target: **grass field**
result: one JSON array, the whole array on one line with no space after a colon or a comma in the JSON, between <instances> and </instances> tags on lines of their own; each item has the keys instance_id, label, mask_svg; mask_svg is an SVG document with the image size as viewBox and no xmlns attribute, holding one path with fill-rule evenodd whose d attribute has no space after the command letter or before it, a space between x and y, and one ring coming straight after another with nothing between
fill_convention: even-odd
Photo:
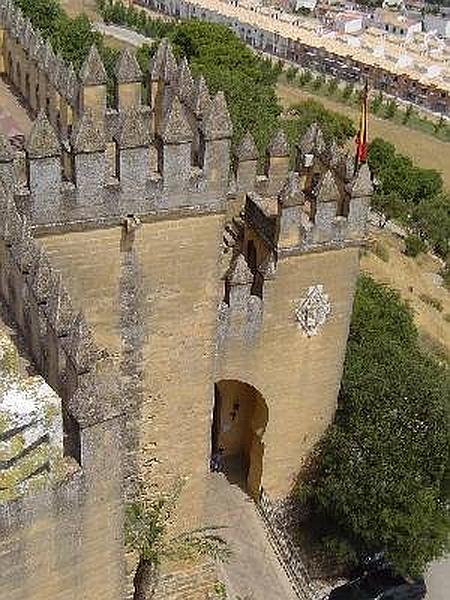
<instances>
[{"instance_id":1,"label":"grass field","mask_svg":"<svg viewBox=\"0 0 450 600\"><path fill-rule=\"evenodd\" d=\"M403 252L403 242L399 238L388 232L372 230L372 241L382 245L383 249L386 253L388 260L383 260L372 251L368 251L361 257L361 269L369 273L376 279L397 289L408 302L414 311L416 323L424 336L425 345L446 354L450 359L450 322L446 320L450 314L450 294L445 288L435 283L435 278L441 267L440 261L427 254L421 254L415 259L406 256ZM431 301L439 306L440 310L432 306Z\"/></svg>"},{"instance_id":2,"label":"grass field","mask_svg":"<svg viewBox=\"0 0 450 600\"><path fill-rule=\"evenodd\" d=\"M96 10L96 0L61 0L61 4L68 14L72 17L76 16L84 12L91 18L98 17Z\"/></svg>"},{"instance_id":3,"label":"grass field","mask_svg":"<svg viewBox=\"0 0 450 600\"><path fill-rule=\"evenodd\" d=\"M377 118L371 115L369 122L369 138L381 137L393 143L400 152L411 157L413 161L426 168L434 168L442 173L445 186L450 190L450 143L446 143L428 135L391 122L381 118ZM318 98L312 94L296 87L292 87L285 84L279 84L277 88L278 96L283 106L287 107L293 103L312 98L322 103L327 108L345 114L357 122L358 116L358 108L353 108L323 97Z\"/></svg>"}]
</instances>

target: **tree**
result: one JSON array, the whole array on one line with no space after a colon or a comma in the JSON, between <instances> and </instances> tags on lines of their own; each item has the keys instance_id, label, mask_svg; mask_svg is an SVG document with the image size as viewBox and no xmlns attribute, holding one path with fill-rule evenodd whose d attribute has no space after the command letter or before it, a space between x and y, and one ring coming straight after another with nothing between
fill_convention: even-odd
<instances>
[{"instance_id":1,"label":"tree","mask_svg":"<svg viewBox=\"0 0 450 600\"><path fill-rule=\"evenodd\" d=\"M233 139L234 143L239 142L248 130L252 133L260 150L267 146L278 124L278 118L281 112L275 91L275 85L277 78L277 71L269 60L259 58L231 31L225 26L198 21L178 23L171 36L176 54L187 57L194 75L204 75L212 93L223 90L227 100L233 124L234 131Z\"/></svg>"},{"instance_id":2,"label":"tree","mask_svg":"<svg viewBox=\"0 0 450 600\"><path fill-rule=\"evenodd\" d=\"M414 112L413 106L412 104L408 104L406 111L404 112L403 121L402 119L403 124L407 124L411 118Z\"/></svg>"},{"instance_id":3,"label":"tree","mask_svg":"<svg viewBox=\"0 0 450 600\"><path fill-rule=\"evenodd\" d=\"M207 557L223 560L230 556L230 552L226 543L218 534L218 527L200 528L177 534L170 534L169 524L181 491L181 485L179 481L171 494L159 497L152 501L133 502L127 507L126 516L126 534L125 539L127 546L138 554L139 560L134 580L135 593L134 600L149 600L154 596L158 582L160 565L163 560L184 560L199 557Z\"/></svg>"},{"instance_id":4,"label":"tree","mask_svg":"<svg viewBox=\"0 0 450 600\"><path fill-rule=\"evenodd\" d=\"M385 115L386 118L390 119L394 118L394 117L397 112L398 106L395 100L391 99L387 104L386 106Z\"/></svg>"},{"instance_id":5,"label":"tree","mask_svg":"<svg viewBox=\"0 0 450 600\"><path fill-rule=\"evenodd\" d=\"M296 142L300 137L312 123L318 123L321 127L325 136L329 139L334 139L338 144L342 144L349 139L356 135L356 130L353 121L349 118L339 113L328 110L319 102L315 100L309 100L292 105L289 113L295 117L286 121L285 127L288 137L292 144Z\"/></svg>"},{"instance_id":6,"label":"tree","mask_svg":"<svg viewBox=\"0 0 450 600\"><path fill-rule=\"evenodd\" d=\"M383 95L381 91L380 91L371 102L371 109L375 114L379 111L383 104Z\"/></svg>"},{"instance_id":7,"label":"tree","mask_svg":"<svg viewBox=\"0 0 450 600\"><path fill-rule=\"evenodd\" d=\"M345 87L342 94L344 99L346 100L350 100L353 95L354 91L354 87L352 84L348 83Z\"/></svg>"},{"instance_id":8,"label":"tree","mask_svg":"<svg viewBox=\"0 0 450 600\"><path fill-rule=\"evenodd\" d=\"M416 229L421 235L429 240L435 252L445 259L448 255L450 251L450 195L442 193L419 203L414 211L414 221Z\"/></svg>"},{"instance_id":9,"label":"tree","mask_svg":"<svg viewBox=\"0 0 450 600\"><path fill-rule=\"evenodd\" d=\"M374 199L374 206L386 211L387 218L396 218L413 228L417 227L414 220L417 213L415 209L419 204L426 203L431 199L442 192L443 183L441 174L432 169L425 169L415 166L409 158L396 152L395 146L379 138L375 138L370 145L368 160L369 166L378 183L377 189Z\"/></svg>"},{"instance_id":10,"label":"tree","mask_svg":"<svg viewBox=\"0 0 450 600\"><path fill-rule=\"evenodd\" d=\"M422 572L428 562L440 557L449 547L450 517L445 481L449 466L450 437L449 432L450 382L448 369L420 350L412 313L396 292L373 281L369 276L362 276L358 285L336 418L318 448L314 469L307 481L306 495L312 511L312 522L318 535L334 549L339 548L346 558L383 551L398 571L410 576Z\"/></svg>"}]
</instances>

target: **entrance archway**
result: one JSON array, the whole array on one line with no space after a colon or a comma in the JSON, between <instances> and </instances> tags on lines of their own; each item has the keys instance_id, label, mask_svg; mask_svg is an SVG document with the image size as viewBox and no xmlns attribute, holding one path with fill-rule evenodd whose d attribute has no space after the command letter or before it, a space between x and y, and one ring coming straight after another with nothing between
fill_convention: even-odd
<instances>
[{"instance_id":1,"label":"entrance archway","mask_svg":"<svg viewBox=\"0 0 450 600\"><path fill-rule=\"evenodd\" d=\"M214 396L214 406L212 428L212 447L213 465L218 455L221 470L225 473L230 481L239 485L255 499L259 498L261 483L263 464L264 445L263 438L268 420L268 409L262 394L254 387L238 380L221 380L215 384Z\"/></svg>"}]
</instances>

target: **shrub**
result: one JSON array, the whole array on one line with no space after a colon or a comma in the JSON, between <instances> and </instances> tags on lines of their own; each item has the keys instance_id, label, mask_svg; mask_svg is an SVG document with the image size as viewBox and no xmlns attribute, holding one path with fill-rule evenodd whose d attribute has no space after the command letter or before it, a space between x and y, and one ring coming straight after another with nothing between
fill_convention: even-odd
<instances>
[{"instance_id":1,"label":"shrub","mask_svg":"<svg viewBox=\"0 0 450 600\"><path fill-rule=\"evenodd\" d=\"M373 244L371 248L374 254L383 261L387 263L389 260L389 251L386 245L378 240L376 240Z\"/></svg>"},{"instance_id":2,"label":"shrub","mask_svg":"<svg viewBox=\"0 0 450 600\"><path fill-rule=\"evenodd\" d=\"M371 109L374 113L378 113L383 104L383 96L382 92L379 92L376 97L372 100L371 107Z\"/></svg>"},{"instance_id":3,"label":"shrub","mask_svg":"<svg viewBox=\"0 0 450 600\"><path fill-rule=\"evenodd\" d=\"M420 293L419 297L424 303L430 306L436 310L440 312L442 312L443 308L443 304L440 300L429 295L424 293Z\"/></svg>"},{"instance_id":4,"label":"shrub","mask_svg":"<svg viewBox=\"0 0 450 600\"><path fill-rule=\"evenodd\" d=\"M298 84L302 86L306 85L310 82L312 78L312 74L310 70L306 69L304 69L301 74L298 78Z\"/></svg>"},{"instance_id":5,"label":"shrub","mask_svg":"<svg viewBox=\"0 0 450 600\"><path fill-rule=\"evenodd\" d=\"M421 349L411 310L395 291L376 282L368 276L362 276L358 282L336 418L317 448L317 467L310 480L313 490L310 500L311 522L326 547L332 546L335 552L339 541L343 543L343 558L349 562L353 559L345 549L350 547L358 557L383 551L396 570L407 575L414 575L424 571L427 563L446 554L450 543L450 511L446 501L450 443L449 413L450 381L448 367Z\"/></svg>"},{"instance_id":6,"label":"shrub","mask_svg":"<svg viewBox=\"0 0 450 600\"><path fill-rule=\"evenodd\" d=\"M405 239L405 248L404 252L407 256L412 257L417 257L421 253L426 252L427 248L425 243L423 239L421 239L418 235L412 234L408 234Z\"/></svg>"},{"instance_id":7,"label":"shrub","mask_svg":"<svg viewBox=\"0 0 450 600\"><path fill-rule=\"evenodd\" d=\"M403 124L407 124L408 120L409 121L413 114L414 110L412 104L409 104L403 116L403 121L402 119Z\"/></svg>"},{"instance_id":8,"label":"shrub","mask_svg":"<svg viewBox=\"0 0 450 600\"><path fill-rule=\"evenodd\" d=\"M338 82L336 78L331 78L328 83L327 88L328 86L328 91L330 95L333 95L336 91L338 87Z\"/></svg>"},{"instance_id":9,"label":"shrub","mask_svg":"<svg viewBox=\"0 0 450 600\"><path fill-rule=\"evenodd\" d=\"M342 94L344 99L347 100L349 100L352 96L354 92L354 86L351 84L347 84L344 89Z\"/></svg>"},{"instance_id":10,"label":"shrub","mask_svg":"<svg viewBox=\"0 0 450 600\"><path fill-rule=\"evenodd\" d=\"M444 287L445 287L450 290L450 263L447 261L446 265L441 273L443 280Z\"/></svg>"},{"instance_id":11,"label":"shrub","mask_svg":"<svg viewBox=\"0 0 450 600\"><path fill-rule=\"evenodd\" d=\"M325 82L325 77L324 79L323 75L318 75L312 82L312 87L316 90L320 89L324 84Z\"/></svg>"},{"instance_id":12,"label":"shrub","mask_svg":"<svg viewBox=\"0 0 450 600\"><path fill-rule=\"evenodd\" d=\"M385 111L385 117L389 119L395 118L394 117L398 109L398 104L392 99L387 103Z\"/></svg>"},{"instance_id":13,"label":"shrub","mask_svg":"<svg viewBox=\"0 0 450 600\"><path fill-rule=\"evenodd\" d=\"M286 71L286 77L287 81L291 83L296 77L298 73L298 69L290 65Z\"/></svg>"}]
</instances>

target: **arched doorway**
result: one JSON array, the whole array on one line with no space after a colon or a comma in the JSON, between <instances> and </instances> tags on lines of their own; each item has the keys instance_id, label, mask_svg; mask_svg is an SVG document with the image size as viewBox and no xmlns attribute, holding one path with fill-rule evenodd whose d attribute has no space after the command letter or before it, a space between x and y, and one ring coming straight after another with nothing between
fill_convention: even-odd
<instances>
[{"instance_id":1,"label":"arched doorway","mask_svg":"<svg viewBox=\"0 0 450 600\"><path fill-rule=\"evenodd\" d=\"M221 380L215 384L214 395L214 406L212 428L212 457L220 456L221 468L231 482L238 484L244 489L255 499L259 498L261 483L263 464L264 445L263 438L268 420L268 410L265 400L259 391L249 384L236 380Z\"/></svg>"}]
</instances>

